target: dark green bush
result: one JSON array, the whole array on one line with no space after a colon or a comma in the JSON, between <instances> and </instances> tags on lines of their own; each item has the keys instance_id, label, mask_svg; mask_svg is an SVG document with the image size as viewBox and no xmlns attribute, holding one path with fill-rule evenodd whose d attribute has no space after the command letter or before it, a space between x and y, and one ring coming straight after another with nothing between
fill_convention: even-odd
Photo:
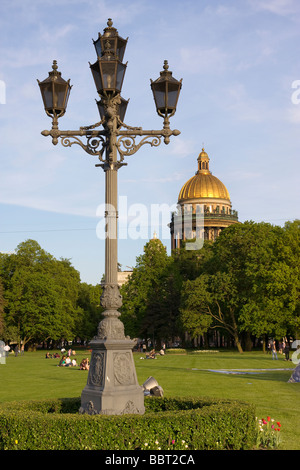
<instances>
[{"instance_id":1,"label":"dark green bush","mask_svg":"<svg viewBox=\"0 0 300 470\"><path fill-rule=\"evenodd\" d=\"M146 411L144 415L132 415L112 416L100 415L92 416L79 414L80 399L68 399L25 402L9 402L0 405L0 450L102 450L177 449L190 450L199 449L203 450L226 449L230 450L253 449L256 438L255 408L250 404L234 401L205 398L168 398L146 397L145 402Z\"/></svg>"}]
</instances>

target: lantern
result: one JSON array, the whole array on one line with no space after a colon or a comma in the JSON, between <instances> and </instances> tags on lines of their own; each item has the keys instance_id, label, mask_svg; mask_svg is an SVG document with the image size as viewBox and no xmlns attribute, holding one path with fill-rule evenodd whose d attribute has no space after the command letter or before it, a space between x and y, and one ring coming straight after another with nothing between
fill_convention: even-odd
<instances>
[{"instance_id":1,"label":"lantern","mask_svg":"<svg viewBox=\"0 0 300 470\"><path fill-rule=\"evenodd\" d=\"M71 88L70 80L66 81L61 77L61 73L57 69L57 61L54 59L51 72L49 72L49 77L42 81L43 82L38 81L44 105L45 110L48 115L59 117L63 116L65 114L68 100Z\"/></svg>"},{"instance_id":2,"label":"lantern","mask_svg":"<svg viewBox=\"0 0 300 470\"><path fill-rule=\"evenodd\" d=\"M165 59L163 68L165 69L160 73L160 77L154 81L151 80L151 86L157 111L159 115L164 116L172 115L175 113L178 100L180 92L182 85L182 79L179 81L172 76L172 72L168 70L169 66L167 61Z\"/></svg>"},{"instance_id":3,"label":"lantern","mask_svg":"<svg viewBox=\"0 0 300 470\"><path fill-rule=\"evenodd\" d=\"M126 40L119 36L116 28L112 27L113 22L109 18L107 23L108 27L104 29L104 33L102 36L99 32L98 39L94 41L95 50L96 48L97 57L102 57L106 48L105 45L108 39L109 41L111 50L113 55L122 63L125 51L125 49L127 44L128 38Z\"/></svg>"}]
</instances>

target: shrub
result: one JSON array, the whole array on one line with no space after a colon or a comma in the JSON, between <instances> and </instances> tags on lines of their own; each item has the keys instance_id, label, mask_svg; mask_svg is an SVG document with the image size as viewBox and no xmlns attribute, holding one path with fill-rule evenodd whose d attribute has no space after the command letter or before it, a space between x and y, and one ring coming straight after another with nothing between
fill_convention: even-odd
<instances>
[{"instance_id":1,"label":"shrub","mask_svg":"<svg viewBox=\"0 0 300 470\"><path fill-rule=\"evenodd\" d=\"M73 399L49 400L25 402L10 402L0 405L0 450L110 450L169 449L200 450L226 449L231 450L250 449L254 447L257 435L254 405L235 401L223 400L214 400L210 398L171 398L145 397L145 415L120 415L116 416L98 415L79 415L80 398Z\"/></svg>"}]
</instances>

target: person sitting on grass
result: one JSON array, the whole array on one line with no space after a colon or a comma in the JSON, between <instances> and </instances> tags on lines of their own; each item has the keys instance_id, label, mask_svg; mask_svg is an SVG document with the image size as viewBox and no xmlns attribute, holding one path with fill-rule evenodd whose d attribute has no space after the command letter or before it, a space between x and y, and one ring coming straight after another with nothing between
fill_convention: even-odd
<instances>
[{"instance_id":1,"label":"person sitting on grass","mask_svg":"<svg viewBox=\"0 0 300 470\"><path fill-rule=\"evenodd\" d=\"M89 370L89 360L90 359L86 358L82 360L80 364L80 370Z\"/></svg>"},{"instance_id":2,"label":"person sitting on grass","mask_svg":"<svg viewBox=\"0 0 300 470\"><path fill-rule=\"evenodd\" d=\"M67 356L65 361L65 365L67 366L71 366L72 365L71 360L69 356Z\"/></svg>"},{"instance_id":3,"label":"person sitting on grass","mask_svg":"<svg viewBox=\"0 0 300 470\"><path fill-rule=\"evenodd\" d=\"M146 359L155 359L155 349L153 349L148 353L146 353Z\"/></svg>"},{"instance_id":4,"label":"person sitting on grass","mask_svg":"<svg viewBox=\"0 0 300 470\"><path fill-rule=\"evenodd\" d=\"M59 366L65 366L66 364L66 357L67 356L63 355L58 365Z\"/></svg>"}]
</instances>

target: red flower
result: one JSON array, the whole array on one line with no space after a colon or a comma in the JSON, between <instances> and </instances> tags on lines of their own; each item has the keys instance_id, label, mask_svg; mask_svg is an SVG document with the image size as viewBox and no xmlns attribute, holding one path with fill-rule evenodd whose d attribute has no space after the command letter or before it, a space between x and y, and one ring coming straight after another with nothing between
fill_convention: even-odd
<instances>
[{"instance_id":1,"label":"red flower","mask_svg":"<svg viewBox=\"0 0 300 470\"><path fill-rule=\"evenodd\" d=\"M281 427L281 426L280 422L275 423L280 427Z\"/></svg>"},{"instance_id":2,"label":"red flower","mask_svg":"<svg viewBox=\"0 0 300 470\"><path fill-rule=\"evenodd\" d=\"M269 421L270 423L271 418L269 415L267 418L268 423Z\"/></svg>"}]
</instances>

